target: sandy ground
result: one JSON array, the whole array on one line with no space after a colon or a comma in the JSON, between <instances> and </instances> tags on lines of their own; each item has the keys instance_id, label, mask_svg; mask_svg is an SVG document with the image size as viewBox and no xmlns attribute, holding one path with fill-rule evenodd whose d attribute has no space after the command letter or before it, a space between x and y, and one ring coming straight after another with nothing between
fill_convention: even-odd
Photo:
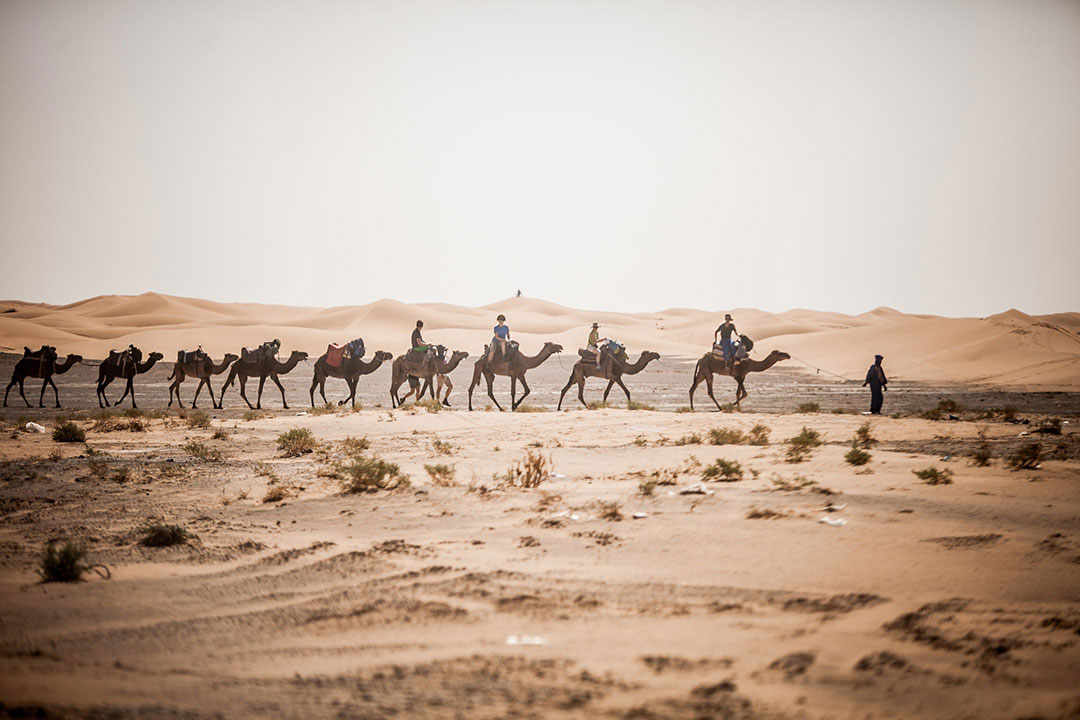
<instances>
[{"instance_id":1,"label":"sandy ground","mask_svg":"<svg viewBox=\"0 0 1080 720\"><path fill-rule=\"evenodd\" d=\"M7 411L0 490L0 715L51 717L495 718L500 717L725 718L1055 718L1080 716L1080 467L1075 418L1060 436L1020 435L1038 424L874 418L872 461L860 469L842 460L863 417L843 414L685 413L615 410L521 413L369 409L358 412L243 419L236 410L217 413L209 428L190 428L181 417L141 418L145 431L109 428L129 418L76 418L88 431L87 445L55 443L50 436L13 431L17 411ZM344 494L338 477L346 436L368 438L371 453L398 464L413 482L407 489ZM34 569L47 540L81 538L113 575L74 584L39 583ZM553 473L536 489L511 489L499 478L528 451L551 457ZM749 431L757 423L770 429L768 446L680 444L678 439L722 427ZM185 546L142 548L139 528L149 522L176 523L199 536ZM1036 437L1052 457L1037 470L1011 471L1000 457ZM799 465L786 462L784 441L805 426L818 430L826 442ZM282 459L275 439L292 427L310 428L320 447L310 454ZM681 494L702 482L702 468L720 457L741 463L743 480L703 483L708 494ZM952 485L925 485L912 472L930 466L954 472ZM968 459L984 428L996 459L977 468ZM437 462L454 467L453 486L435 485L423 467ZM183 448L194 440L223 453L220 460L198 460ZM640 485L649 479L667 481L645 496ZM264 503L268 490L281 487L286 499ZM543 644L508 644L523 635Z\"/></svg>"}]
</instances>

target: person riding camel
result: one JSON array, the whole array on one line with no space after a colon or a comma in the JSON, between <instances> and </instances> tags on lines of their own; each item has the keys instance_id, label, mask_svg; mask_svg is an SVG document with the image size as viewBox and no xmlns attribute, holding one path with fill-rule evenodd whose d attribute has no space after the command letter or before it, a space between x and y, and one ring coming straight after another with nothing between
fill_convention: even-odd
<instances>
[{"instance_id":1,"label":"person riding camel","mask_svg":"<svg viewBox=\"0 0 1080 720\"><path fill-rule=\"evenodd\" d=\"M501 353L501 357L505 360L507 344L510 339L510 329L505 323L506 319L504 314L497 315L497 324L494 328L494 332L492 341L489 350L488 358L489 362L495 360L497 350Z\"/></svg>"},{"instance_id":2,"label":"person riding camel","mask_svg":"<svg viewBox=\"0 0 1080 720\"><path fill-rule=\"evenodd\" d=\"M592 323L592 329L588 337L587 345L587 349L595 353L596 359L596 365L599 369L601 362L601 343L605 343L609 340L606 338L600 338L598 330L599 326L597 322Z\"/></svg>"},{"instance_id":3,"label":"person riding camel","mask_svg":"<svg viewBox=\"0 0 1080 720\"><path fill-rule=\"evenodd\" d=\"M429 350L430 346L422 337L421 331L424 325L423 320L417 320L415 328L411 336L411 348L413 352L425 352Z\"/></svg>"},{"instance_id":4,"label":"person riding camel","mask_svg":"<svg viewBox=\"0 0 1080 720\"><path fill-rule=\"evenodd\" d=\"M719 343L723 353L723 358L728 367L730 373L733 364L734 354L734 350L732 342L732 336L738 334L730 314L725 314L725 321L716 330L714 334L714 345L717 344L717 335L720 338Z\"/></svg>"}]
</instances>

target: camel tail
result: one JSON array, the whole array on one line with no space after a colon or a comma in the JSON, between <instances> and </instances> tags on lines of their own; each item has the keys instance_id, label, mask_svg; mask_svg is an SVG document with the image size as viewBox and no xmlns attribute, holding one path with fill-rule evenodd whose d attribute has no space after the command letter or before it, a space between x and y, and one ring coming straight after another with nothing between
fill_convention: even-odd
<instances>
[{"instance_id":1,"label":"camel tail","mask_svg":"<svg viewBox=\"0 0 1080 720\"><path fill-rule=\"evenodd\" d=\"M177 364L174 364L172 371L172 374L167 378L170 380L174 379L176 375L176 372Z\"/></svg>"}]
</instances>

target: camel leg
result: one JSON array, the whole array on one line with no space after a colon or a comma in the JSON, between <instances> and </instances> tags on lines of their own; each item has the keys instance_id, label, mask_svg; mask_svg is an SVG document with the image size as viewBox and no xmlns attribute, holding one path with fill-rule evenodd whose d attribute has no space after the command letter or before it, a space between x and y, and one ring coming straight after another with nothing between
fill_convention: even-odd
<instances>
[{"instance_id":1,"label":"camel leg","mask_svg":"<svg viewBox=\"0 0 1080 720\"><path fill-rule=\"evenodd\" d=\"M705 374L705 379L708 395L713 401L717 408L717 410L722 412L722 409L714 395L713 386L713 381L712 372Z\"/></svg>"},{"instance_id":2,"label":"camel leg","mask_svg":"<svg viewBox=\"0 0 1080 720\"><path fill-rule=\"evenodd\" d=\"M43 381L39 398L39 408L44 408L43 399L48 382L48 378L44 378Z\"/></svg>"},{"instance_id":3,"label":"camel leg","mask_svg":"<svg viewBox=\"0 0 1080 720\"><path fill-rule=\"evenodd\" d=\"M167 407L172 407L174 393L176 394L178 403L181 408L183 407L182 403L179 398L178 385L179 387L179 380L178 378L172 382L169 387L169 399Z\"/></svg>"},{"instance_id":4,"label":"camel leg","mask_svg":"<svg viewBox=\"0 0 1080 720\"><path fill-rule=\"evenodd\" d=\"M515 410L523 403L525 399L530 393L530 389L527 383L523 374L520 379L521 384L524 390L523 394L521 396L516 403L512 405L512 409Z\"/></svg>"},{"instance_id":5,"label":"camel leg","mask_svg":"<svg viewBox=\"0 0 1080 720\"><path fill-rule=\"evenodd\" d=\"M126 382L124 391L120 399L115 402L113 406L119 406L127 396L131 392L133 388L133 378L126 378Z\"/></svg>"},{"instance_id":6,"label":"camel leg","mask_svg":"<svg viewBox=\"0 0 1080 720\"><path fill-rule=\"evenodd\" d=\"M328 401L325 395L325 388L326 376L324 376L319 384L320 395L321 395L324 404L328 404Z\"/></svg>"},{"instance_id":7,"label":"camel leg","mask_svg":"<svg viewBox=\"0 0 1080 720\"><path fill-rule=\"evenodd\" d=\"M561 391L560 395L560 399L556 410L561 410L561 405L563 401L565 394L574 383L574 376L573 372L570 378L567 383Z\"/></svg>"},{"instance_id":8,"label":"camel leg","mask_svg":"<svg viewBox=\"0 0 1080 720\"><path fill-rule=\"evenodd\" d=\"M479 381L481 374L479 361L478 360L474 370L473 378L468 389L468 409L472 412L472 397L474 389L479 383Z\"/></svg>"},{"instance_id":9,"label":"camel leg","mask_svg":"<svg viewBox=\"0 0 1080 720\"><path fill-rule=\"evenodd\" d=\"M511 375L510 380L511 404L511 411L515 410L517 406L515 399L516 393L516 388L517 378Z\"/></svg>"},{"instance_id":10,"label":"camel leg","mask_svg":"<svg viewBox=\"0 0 1080 720\"><path fill-rule=\"evenodd\" d=\"M17 384L16 374L14 372L11 380L5 391L5 395L3 403L3 407L7 407L7 402L9 393L11 388Z\"/></svg>"},{"instance_id":11,"label":"camel leg","mask_svg":"<svg viewBox=\"0 0 1080 720\"><path fill-rule=\"evenodd\" d=\"M109 407L110 403L107 399L106 392L106 388L112 381L112 376L108 375L99 375L99 379L97 388L99 407Z\"/></svg>"},{"instance_id":12,"label":"camel leg","mask_svg":"<svg viewBox=\"0 0 1080 720\"><path fill-rule=\"evenodd\" d=\"M257 409L250 402L250 401L246 396L246 385L247 377L242 375L239 378L240 389L240 393L242 397L248 405L251 410Z\"/></svg>"},{"instance_id":13,"label":"camel leg","mask_svg":"<svg viewBox=\"0 0 1080 720\"><path fill-rule=\"evenodd\" d=\"M694 412L694 395L695 391L702 381L704 376L696 369L695 374L689 393L689 397L691 412Z\"/></svg>"},{"instance_id":14,"label":"camel leg","mask_svg":"<svg viewBox=\"0 0 1080 720\"><path fill-rule=\"evenodd\" d=\"M51 385L54 390L55 404L55 408L60 408L61 406L58 395L58 389L51 375L46 381Z\"/></svg>"},{"instance_id":15,"label":"camel leg","mask_svg":"<svg viewBox=\"0 0 1080 720\"><path fill-rule=\"evenodd\" d=\"M263 392L266 376L260 376L259 381L258 391L257 398L256 409L261 409L261 396Z\"/></svg>"},{"instance_id":16,"label":"camel leg","mask_svg":"<svg viewBox=\"0 0 1080 720\"><path fill-rule=\"evenodd\" d=\"M192 409L197 409L197 399L204 384L208 384L208 380L205 378L201 378L196 388L193 398L192 405ZM212 397L212 391L211 394Z\"/></svg>"},{"instance_id":17,"label":"camel leg","mask_svg":"<svg viewBox=\"0 0 1080 720\"><path fill-rule=\"evenodd\" d=\"M28 408L32 406L31 405L25 396L24 391L24 387L25 377L21 377L18 381L19 393Z\"/></svg>"},{"instance_id":18,"label":"camel leg","mask_svg":"<svg viewBox=\"0 0 1080 720\"><path fill-rule=\"evenodd\" d=\"M280 391L282 396L283 408L288 410L288 407L286 399L285 390L282 384L279 380L276 374L270 376L271 380L277 385Z\"/></svg>"},{"instance_id":19,"label":"camel leg","mask_svg":"<svg viewBox=\"0 0 1080 720\"><path fill-rule=\"evenodd\" d=\"M499 410L501 413L503 409L496 399L493 393L493 388L494 374L485 376L487 384L487 392L489 397Z\"/></svg>"},{"instance_id":20,"label":"camel leg","mask_svg":"<svg viewBox=\"0 0 1080 720\"><path fill-rule=\"evenodd\" d=\"M622 381L620 377L614 377L609 383L608 390L612 389L611 388L611 383L613 382L623 389L625 394L626 394L628 406L632 403L631 398L629 391ZM605 392L605 402L606 398L607 392Z\"/></svg>"},{"instance_id":21,"label":"camel leg","mask_svg":"<svg viewBox=\"0 0 1080 720\"><path fill-rule=\"evenodd\" d=\"M744 381L740 378L737 382L736 397L735 404L737 409L741 412L741 400L748 396L744 386Z\"/></svg>"},{"instance_id":22,"label":"camel leg","mask_svg":"<svg viewBox=\"0 0 1080 720\"><path fill-rule=\"evenodd\" d=\"M351 379L345 379L350 392L349 396L345 399L339 402L339 405L343 405L347 402L351 403L351 407L355 407L355 397L358 381L358 377Z\"/></svg>"}]
</instances>

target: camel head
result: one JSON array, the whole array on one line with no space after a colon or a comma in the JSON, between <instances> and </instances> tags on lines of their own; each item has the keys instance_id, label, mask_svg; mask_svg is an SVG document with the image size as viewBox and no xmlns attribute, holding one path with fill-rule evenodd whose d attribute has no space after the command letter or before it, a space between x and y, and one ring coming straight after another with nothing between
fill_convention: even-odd
<instances>
[{"instance_id":1,"label":"camel head","mask_svg":"<svg viewBox=\"0 0 1080 720\"><path fill-rule=\"evenodd\" d=\"M389 360L393 359L392 353L385 351L376 351L374 356L374 360L381 362L389 361Z\"/></svg>"},{"instance_id":2,"label":"camel head","mask_svg":"<svg viewBox=\"0 0 1080 720\"><path fill-rule=\"evenodd\" d=\"M657 353L652 351L647 351L642 352L642 358L649 362L659 360L661 356Z\"/></svg>"},{"instance_id":3,"label":"camel head","mask_svg":"<svg viewBox=\"0 0 1080 720\"><path fill-rule=\"evenodd\" d=\"M232 364L240 359L238 355L231 353L227 353L222 360L226 364Z\"/></svg>"},{"instance_id":4,"label":"camel head","mask_svg":"<svg viewBox=\"0 0 1080 720\"><path fill-rule=\"evenodd\" d=\"M290 360L295 358L298 362L304 360L308 358L308 353L302 351L294 350L290 355Z\"/></svg>"},{"instance_id":5,"label":"camel head","mask_svg":"<svg viewBox=\"0 0 1080 720\"><path fill-rule=\"evenodd\" d=\"M551 342L545 342L544 349L552 353L561 353L563 349L561 345Z\"/></svg>"},{"instance_id":6,"label":"camel head","mask_svg":"<svg viewBox=\"0 0 1080 720\"><path fill-rule=\"evenodd\" d=\"M463 351L455 351L451 353L451 357L447 362L447 364L454 362L458 362L459 363L468 357L468 353Z\"/></svg>"},{"instance_id":7,"label":"camel head","mask_svg":"<svg viewBox=\"0 0 1080 720\"><path fill-rule=\"evenodd\" d=\"M83 357L81 355L73 354L69 354L68 359L74 364L80 363L83 361Z\"/></svg>"},{"instance_id":8,"label":"camel head","mask_svg":"<svg viewBox=\"0 0 1080 720\"><path fill-rule=\"evenodd\" d=\"M149 361L150 360L156 363L163 360L164 356L161 352L152 352L149 357Z\"/></svg>"},{"instance_id":9,"label":"camel head","mask_svg":"<svg viewBox=\"0 0 1080 720\"><path fill-rule=\"evenodd\" d=\"M773 350L769 355L769 358L774 360L778 362L790 359L792 357L788 354L777 350Z\"/></svg>"}]
</instances>

